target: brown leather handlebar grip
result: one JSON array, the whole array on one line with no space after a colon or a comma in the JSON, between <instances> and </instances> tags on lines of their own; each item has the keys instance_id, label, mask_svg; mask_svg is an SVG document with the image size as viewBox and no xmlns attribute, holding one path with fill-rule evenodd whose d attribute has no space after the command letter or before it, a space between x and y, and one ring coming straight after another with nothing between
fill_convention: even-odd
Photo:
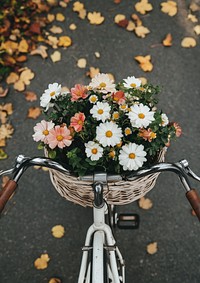
<instances>
[{"instance_id":1,"label":"brown leather handlebar grip","mask_svg":"<svg viewBox=\"0 0 200 283\"><path fill-rule=\"evenodd\" d=\"M9 180L6 184L4 188L0 191L0 213L2 212L5 206L9 199L12 195L17 187L17 183L15 181L11 180Z\"/></svg>"},{"instance_id":2,"label":"brown leather handlebar grip","mask_svg":"<svg viewBox=\"0 0 200 283\"><path fill-rule=\"evenodd\" d=\"M191 205L195 212L197 217L198 217L198 218L200 222L200 198L196 190L194 189L192 189L186 193L186 196Z\"/></svg>"}]
</instances>

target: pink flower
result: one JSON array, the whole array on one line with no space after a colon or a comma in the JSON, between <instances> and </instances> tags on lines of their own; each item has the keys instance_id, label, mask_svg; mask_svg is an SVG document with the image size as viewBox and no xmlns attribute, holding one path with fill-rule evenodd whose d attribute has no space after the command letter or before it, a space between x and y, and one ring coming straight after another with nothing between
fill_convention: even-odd
<instances>
[{"instance_id":1,"label":"pink flower","mask_svg":"<svg viewBox=\"0 0 200 283\"><path fill-rule=\"evenodd\" d=\"M80 132L82 129L84 124L85 118L85 117L84 113L78 112L80 113L76 113L75 116L72 117L70 123L71 121L70 126L71 127L73 127L74 128L76 132Z\"/></svg>"},{"instance_id":2,"label":"pink flower","mask_svg":"<svg viewBox=\"0 0 200 283\"><path fill-rule=\"evenodd\" d=\"M155 133L149 128L148 130L142 129L140 129L140 131L138 135L144 139L146 141L148 140L150 142L154 139L156 138L156 133Z\"/></svg>"},{"instance_id":3,"label":"pink flower","mask_svg":"<svg viewBox=\"0 0 200 283\"><path fill-rule=\"evenodd\" d=\"M178 123L175 122L171 124L174 126L174 127L176 131L175 135L176 133L176 137L180 137L182 134L182 130Z\"/></svg>"},{"instance_id":4,"label":"pink flower","mask_svg":"<svg viewBox=\"0 0 200 283\"><path fill-rule=\"evenodd\" d=\"M71 88L71 94L72 96L71 101L76 101L81 98L84 99L88 96L87 91L88 91L86 87L82 85L78 84L76 84L74 88Z\"/></svg>"},{"instance_id":5,"label":"pink flower","mask_svg":"<svg viewBox=\"0 0 200 283\"><path fill-rule=\"evenodd\" d=\"M71 142L72 136L70 136L70 132L68 128L66 126L62 127L61 127L58 125L54 127L56 128L51 129L50 131L47 139L49 147L52 149L53 149L57 146L62 149L63 148L66 146L70 146L72 142L72 140Z\"/></svg>"},{"instance_id":6,"label":"pink flower","mask_svg":"<svg viewBox=\"0 0 200 283\"><path fill-rule=\"evenodd\" d=\"M34 132L35 132L32 136L35 142L36 140L36 142L40 141L44 142L46 145L47 141L47 138L49 134L49 131L54 128L54 123L52 122L48 122L44 120L42 120L39 124L38 122L34 128Z\"/></svg>"},{"instance_id":7,"label":"pink flower","mask_svg":"<svg viewBox=\"0 0 200 283\"><path fill-rule=\"evenodd\" d=\"M125 103L125 95L123 91L118 91L114 93L113 92L112 98L113 96L113 99L116 103L120 105Z\"/></svg>"}]
</instances>

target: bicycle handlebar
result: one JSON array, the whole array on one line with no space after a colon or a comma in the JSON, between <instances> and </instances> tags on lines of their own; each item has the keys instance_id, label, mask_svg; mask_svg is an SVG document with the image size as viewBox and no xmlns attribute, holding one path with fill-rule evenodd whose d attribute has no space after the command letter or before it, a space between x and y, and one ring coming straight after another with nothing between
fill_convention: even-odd
<instances>
[{"instance_id":1,"label":"bicycle handlebar","mask_svg":"<svg viewBox=\"0 0 200 283\"><path fill-rule=\"evenodd\" d=\"M192 177L200 182L200 178L190 169L187 161L183 160L177 163L159 163L143 169L137 171L122 175L108 175L107 178L108 181L115 181L123 179L131 181L142 177L157 173L166 171L170 171L176 173L179 177L186 191L186 196L197 216L200 222L200 198L198 195L196 190L191 188L188 178L188 176ZM49 168L60 172L66 174L70 174L70 172L63 166L59 163L49 158L43 157L37 157L31 158L20 155L16 158L15 166L12 169L4 171L0 171L0 176L7 173L13 173L14 175L13 180L9 180L5 186L0 192L0 213L2 212L7 202L17 188L17 184L20 178L28 167L36 165ZM87 181L93 181L93 175L89 175L85 176L79 178L82 180Z\"/></svg>"}]
</instances>

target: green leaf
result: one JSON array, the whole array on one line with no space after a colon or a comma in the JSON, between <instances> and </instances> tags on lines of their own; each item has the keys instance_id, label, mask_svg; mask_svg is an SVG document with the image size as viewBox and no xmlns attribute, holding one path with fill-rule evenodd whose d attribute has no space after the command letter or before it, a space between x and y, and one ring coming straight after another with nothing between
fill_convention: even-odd
<instances>
[{"instance_id":1,"label":"green leaf","mask_svg":"<svg viewBox=\"0 0 200 283\"><path fill-rule=\"evenodd\" d=\"M56 151L50 150L48 152L48 157L52 159L55 159L56 155Z\"/></svg>"}]
</instances>

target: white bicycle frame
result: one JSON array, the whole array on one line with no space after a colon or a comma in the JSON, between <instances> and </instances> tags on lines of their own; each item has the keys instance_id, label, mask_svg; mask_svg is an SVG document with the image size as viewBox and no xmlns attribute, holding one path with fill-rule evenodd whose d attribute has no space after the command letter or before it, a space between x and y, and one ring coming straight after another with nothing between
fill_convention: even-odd
<instances>
[{"instance_id":1,"label":"white bicycle frame","mask_svg":"<svg viewBox=\"0 0 200 283\"><path fill-rule=\"evenodd\" d=\"M107 206L105 202L101 208L97 208L93 205L93 210L94 222L89 228L86 235L85 244L83 248L83 252L80 270L79 276L78 283L104 283L104 267L106 266L105 262L104 253L104 249L108 249L108 255L109 259L107 269L108 278L110 279L112 283L120 283L125 282L125 268L124 261L118 247L115 246L116 242L112 233L110 226L105 223L105 215L107 210ZM91 249L93 250L92 263L92 272L91 271L91 262L88 263L88 254ZM122 276L119 275L117 261L117 257L122 267Z\"/></svg>"}]
</instances>

